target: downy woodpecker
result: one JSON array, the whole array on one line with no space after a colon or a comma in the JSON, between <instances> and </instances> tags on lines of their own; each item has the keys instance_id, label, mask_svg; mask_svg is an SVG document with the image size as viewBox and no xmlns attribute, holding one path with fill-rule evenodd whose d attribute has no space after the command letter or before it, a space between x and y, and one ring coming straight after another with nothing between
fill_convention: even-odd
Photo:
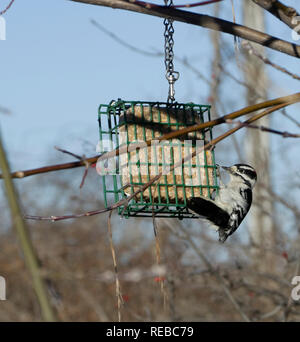
<instances>
[{"instance_id":1,"label":"downy woodpecker","mask_svg":"<svg viewBox=\"0 0 300 342\"><path fill-rule=\"evenodd\" d=\"M230 167L221 167L229 173L230 179L227 185L223 183L220 176L219 167L217 168L220 181L220 186L218 194L214 200L207 199L203 197L194 197L188 200L188 208L193 212L212 223L214 227L219 233L219 241L223 243L230 235L234 233L244 219L250 208L252 201L252 190L255 185L257 178L256 171L251 166L244 164L236 164Z\"/></svg>"}]
</instances>

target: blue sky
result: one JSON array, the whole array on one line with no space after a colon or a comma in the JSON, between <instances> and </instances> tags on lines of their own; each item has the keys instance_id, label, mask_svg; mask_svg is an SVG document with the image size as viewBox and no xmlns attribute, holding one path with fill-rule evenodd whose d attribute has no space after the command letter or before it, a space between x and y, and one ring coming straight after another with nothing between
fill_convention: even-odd
<instances>
[{"instance_id":1,"label":"blue sky","mask_svg":"<svg viewBox=\"0 0 300 342\"><path fill-rule=\"evenodd\" d=\"M12 170L17 170L38 167L71 158L54 150L55 144L78 154L94 155L98 137L97 111L100 103L108 103L113 99L156 101L166 101L168 86L166 81L163 58L154 58L141 55L125 48L92 25L90 20L94 19L121 39L141 49L157 52L163 52L163 19L102 7L81 4L66 0L16 1L5 15L7 32L6 41L0 41L0 107L11 109L11 115L0 114L0 129L9 157ZM175 55L180 58L187 58L190 63L209 79L211 75L211 63L212 55L209 30L194 26L175 22ZM272 136L274 189L282 195L290 190L285 186L299 168L299 148L296 140ZM174 69L180 71L180 78L176 85L176 101L181 102L191 102L207 104L208 86L196 74L176 61ZM270 81L269 99L299 91L299 82L267 66L267 70ZM228 111L236 110L246 105L244 88L226 77L221 91L222 101ZM266 31L272 35L291 41L291 30L267 13L267 26ZM296 73L300 73L299 60L271 50L266 50L269 58ZM272 127L297 133L297 127L277 113L272 116ZM221 164L231 159L235 162L239 162L231 146L226 145L226 154L216 151L217 162ZM232 20L231 1L223 0L221 18ZM235 57L225 62L225 68L241 79L235 65ZM237 22L242 23L242 15L238 0L234 0ZM288 113L298 119L300 105L294 105L288 109ZM212 14L213 6L204 6L193 11ZM233 36L222 34L223 41L233 47ZM21 187L34 178L30 178L15 182ZM297 7L298 0L291 0L284 3ZM51 176L45 175L43 179L51 185ZM0 1L1 10L10 0ZM78 193L78 183L74 187L74 193ZM299 191L295 191L294 196L296 200ZM71 202L69 212L73 211ZM228 113L218 112L221 116Z\"/></svg>"},{"instance_id":2,"label":"blue sky","mask_svg":"<svg viewBox=\"0 0 300 342\"><path fill-rule=\"evenodd\" d=\"M54 151L53 146L57 145L79 153L93 154L98 137L97 116L98 105L119 97L128 100L156 100L165 101L167 94L167 83L165 79L163 58L146 57L135 53L123 47L92 25L90 19L95 20L130 44L149 51L163 51L163 26L162 19L108 8L81 4L65 0L23 1L17 0L5 15L7 30L7 41L0 41L0 105L11 110L12 115L0 115L1 130L13 169L32 168L56 161L58 152ZM210 75L211 51L209 40L209 30L180 23L175 23L175 54L179 57L185 57L206 76ZM175 69L181 72L180 80L176 84L176 99L180 102L190 102L207 103L208 88L194 73L175 62ZM298 91L298 82L271 69L270 76L276 87L270 89L270 97L275 97ZM237 109L246 104L243 98L243 89L228 81L228 86L223 91L223 95L232 105L232 109ZM291 37L291 30L268 14L267 19L267 30L270 34L287 39ZM291 70L299 71L299 60L270 50L269 55L275 62L282 63ZM230 1L224 0L222 17L232 21L231 5ZM194 10L212 13L212 6L205 6ZM242 16L237 4L236 9L237 22L241 22ZM232 42L232 36L223 35L225 41ZM225 66L234 72L234 62ZM9 0L1 2L1 10ZM296 6L297 0L287 2ZM290 113L296 113L296 105Z\"/></svg>"}]
</instances>

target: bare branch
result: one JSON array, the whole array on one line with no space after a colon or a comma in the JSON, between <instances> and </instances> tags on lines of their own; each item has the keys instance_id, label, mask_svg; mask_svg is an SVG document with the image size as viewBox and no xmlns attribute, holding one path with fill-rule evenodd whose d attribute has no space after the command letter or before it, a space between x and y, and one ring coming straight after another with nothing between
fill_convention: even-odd
<instances>
[{"instance_id":1,"label":"bare branch","mask_svg":"<svg viewBox=\"0 0 300 342\"><path fill-rule=\"evenodd\" d=\"M295 79L300 80L300 76L287 70L287 69L276 64L272 62L266 57L260 54L249 42L245 41L243 41L242 44L243 48L245 48L251 54L256 56L257 57L263 62L284 73L290 76Z\"/></svg>"},{"instance_id":2,"label":"bare branch","mask_svg":"<svg viewBox=\"0 0 300 342\"><path fill-rule=\"evenodd\" d=\"M264 184L261 184L261 186L265 188L269 193L272 199L275 200L280 203L292 212L293 214L297 219L298 220L300 220L300 211L298 207L293 203L289 202L286 198L281 196L276 193L269 187L265 187Z\"/></svg>"},{"instance_id":3,"label":"bare branch","mask_svg":"<svg viewBox=\"0 0 300 342\"><path fill-rule=\"evenodd\" d=\"M82 179L79 187L80 189L84 186L85 180L88 174L89 166L86 166L84 173L82 177Z\"/></svg>"},{"instance_id":4,"label":"bare branch","mask_svg":"<svg viewBox=\"0 0 300 342\"><path fill-rule=\"evenodd\" d=\"M82 161L83 160L85 160L82 157L69 151L62 149L56 146L53 147L56 149L56 150L65 154L67 154L73 157Z\"/></svg>"},{"instance_id":5,"label":"bare branch","mask_svg":"<svg viewBox=\"0 0 300 342\"><path fill-rule=\"evenodd\" d=\"M9 115L11 114L11 110L10 110L7 108L0 106L0 113L4 114Z\"/></svg>"},{"instance_id":6,"label":"bare branch","mask_svg":"<svg viewBox=\"0 0 300 342\"><path fill-rule=\"evenodd\" d=\"M111 220L112 211L110 211L108 219L108 229L109 239L112 256L115 274L115 278L116 294L117 299L118 317L118 321L121 322L121 308L123 304L123 298L122 296L120 283L118 273L117 261L115 249L114 247L112 235Z\"/></svg>"},{"instance_id":7,"label":"bare branch","mask_svg":"<svg viewBox=\"0 0 300 342\"><path fill-rule=\"evenodd\" d=\"M295 9L291 7L286 6L282 3L280 1L272 0L251 0L255 3L269 12L287 25L291 28L294 28L297 24L297 22L294 22L293 19L295 16L299 16L299 15Z\"/></svg>"},{"instance_id":8,"label":"bare branch","mask_svg":"<svg viewBox=\"0 0 300 342\"><path fill-rule=\"evenodd\" d=\"M223 73L234 81L238 84L254 92L258 95L257 89L255 89L250 85L246 82L239 79L232 74L232 73L225 69L223 65L219 64L218 66ZM261 95L260 97L262 97Z\"/></svg>"},{"instance_id":9,"label":"bare branch","mask_svg":"<svg viewBox=\"0 0 300 342\"><path fill-rule=\"evenodd\" d=\"M300 58L300 46L288 42L242 25L237 24L224 20L206 15L181 10L174 8L162 6L149 7L146 2L142 5L123 0L69 0L71 1L83 3L114 8L122 9L145 14L165 18L169 18L173 20L182 22L215 30L230 34L256 43L295 57Z\"/></svg>"},{"instance_id":10,"label":"bare branch","mask_svg":"<svg viewBox=\"0 0 300 342\"><path fill-rule=\"evenodd\" d=\"M173 5L170 7L177 8L188 8L197 7L210 4L216 3L224 0L206 0L208 1L203 1L189 4L177 5ZM148 2L146 2L138 0L129 0L130 3L134 3L145 7L148 8L155 8L160 7L160 5Z\"/></svg>"},{"instance_id":11,"label":"bare branch","mask_svg":"<svg viewBox=\"0 0 300 342\"><path fill-rule=\"evenodd\" d=\"M158 50L152 51L150 51L138 48L135 46L128 43L123 39L122 39L114 33L109 30L100 24L96 20L92 19L91 18L91 23L101 31L117 42L121 45L134 52L144 56L158 58L163 56L164 54L163 52ZM202 74L199 70L189 63L186 57L182 57L174 56L174 59L195 73L199 78L208 83L212 82Z\"/></svg>"},{"instance_id":12,"label":"bare branch","mask_svg":"<svg viewBox=\"0 0 300 342\"><path fill-rule=\"evenodd\" d=\"M33 288L37 297L43 319L48 322L57 320L56 316L47 293L45 281L41 274L41 267L38 255L33 245L29 231L23 219L18 195L11 177L9 165L7 160L6 153L2 144L1 135L0 136L0 168L2 169L7 200L11 215L12 222L19 240L22 252L23 253L26 266L31 276Z\"/></svg>"},{"instance_id":13,"label":"bare branch","mask_svg":"<svg viewBox=\"0 0 300 342\"><path fill-rule=\"evenodd\" d=\"M271 133L275 134L280 135L284 138L300 138L300 134L296 134L290 133L286 131L279 131L265 126L259 125L261 126L251 124L243 123L240 121L236 121L234 122L230 120L228 120L228 123L231 124L233 123L237 125L243 125L244 127L261 130L262 131Z\"/></svg>"},{"instance_id":14,"label":"bare branch","mask_svg":"<svg viewBox=\"0 0 300 342\"><path fill-rule=\"evenodd\" d=\"M46 173L56 171L71 169L84 166L85 166L87 161L92 164L97 162L99 155L96 156L87 158L83 161L78 161L66 163L51 165L46 166L34 169L31 169L22 171L18 171L14 172L11 174L12 178L22 178L34 175ZM0 179L3 178L1 174L0 175Z\"/></svg>"},{"instance_id":15,"label":"bare branch","mask_svg":"<svg viewBox=\"0 0 300 342\"><path fill-rule=\"evenodd\" d=\"M61 152L72 156L79 160L83 162L85 166L85 170L83 175L82 178L79 188L81 189L84 185L85 180L87 176L89 168L91 164L91 163L86 160L85 156L80 156L71 152L60 148L56 146L55 145L55 149L56 149Z\"/></svg>"},{"instance_id":16,"label":"bare branch","mask_svg":"<svg viewBox=\"0 0 300 342\"><path fill-rule=\"evenodd\" d=\"M225 294L229 300L233 305L239 314L240 314L244 321L249 322L250 322L250 319L242 309L238 302L236 300L231 292L219 270L213 267L213 266L203 252L197 247L195 243L187 232L183 227L180 227L182 232L184 232L184 238L188 241L190 245L199 257L205 264L210 271L213 276L214 276L221 286Z\"/></svg>"},{"instance_id":17,"label":"bare branch","mask_svg":"<svg viewBox=\"0 0 300 342\"><path fill-rule=\"evenodd\" d=\"M8 4L4 10L0 11L0 16L6 13L12 5L14 2L14 0L11 0L9 4Z\"/></svg>"},{"instance_id":18,"label":"bare branch","mask_svg":"<svg viewBox=\"0 0 300 342\"><path fill-rule=\"evenodd\" d=\"M295 119L290 115L286 113L286 109L285 108L281 111L280 112L281 114L286 117L298 127L300 127L300 122Z\"/></svg>"},{"instance_id":19,"label":"bare branch","mask_svg":"<svg viewBox=\"0 0 300 342\"><path fill-rule=\"evenodd\" d=\"M187 8L196 7L200 6L205 5L216 3L224 0L209 0L207 1L203 1L195 3L189 4L179 5L175 5L172 7L177 8Z\"/></svg>"},{"instance_id":20,"label":"bare branch","mask_svg":"<svg viewBox=\"0 0 300 342\"><path fill-rule=\"evenodd\" d=\"M155 139L159 141L173 139L177 138L191 132L202 130L206 128L215 126L224 123L228 120L236 119L237 118L264 108L275 106L279 109L284 107L290 104L295 103L300 101L300 93L296 93L291 95L270 100L246 107L208 122L199 124L168 133ZM54 165L23 171L18 171L11 174L11 178L22 178L33 175L38 174L55 171L74 168L84 166L88 163L92 164L102 160L106 160L117 156L121 154L133 151L138 148L138 144L133 144L129 147L125 146L103 154L102 155L88 158L82 161ZM141 147L150 146L152 141L153 140L147 140L141 144ZM278 105L284 105L279 108ZM1 173L0 178L2 178Z\"/></svg>"},{"instance_id":21,"label":"bare branch","mask_svg":"<svg viewBox=\"0 0 300 342\"><path fill-rule=\"evenodd\" d=\"M106 34L114 40L118 42L120 44L124 46L128 49L140 54L151 57L159 57L163 54L159 52L154 52L148 51L138 48L135 46L128 43L127 42L127 41L120 39L117 35L112 32L108 30L102 25L100 23L93 19L90 20L90 21L92 25L93 25Z\"/></svg>"}]
</instances>

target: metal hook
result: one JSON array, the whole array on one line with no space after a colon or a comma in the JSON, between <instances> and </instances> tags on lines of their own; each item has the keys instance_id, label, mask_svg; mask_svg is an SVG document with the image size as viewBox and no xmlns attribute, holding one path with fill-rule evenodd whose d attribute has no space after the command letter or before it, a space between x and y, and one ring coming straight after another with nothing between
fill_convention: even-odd
<instances>
[{"instance_id":1,"label":"metal hook","mask_svg":"<svg viewBox=\"0 0 300 342\"><path fill-rule=\"evenodd\" d=\"M171 73L167 72L166 75L166 79L168 80L169 84L168 103L170 99L170 101L173 102L175 101L175 89L174 84L178 79L180 75L179 72L174 71Z\"/></svg>"}]
</instances>

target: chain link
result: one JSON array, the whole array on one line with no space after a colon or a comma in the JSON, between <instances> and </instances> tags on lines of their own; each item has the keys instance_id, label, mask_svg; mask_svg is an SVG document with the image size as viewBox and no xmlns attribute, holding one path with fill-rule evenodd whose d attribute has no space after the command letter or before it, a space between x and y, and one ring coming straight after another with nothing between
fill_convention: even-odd
<instances>
[{"instance_id":1,"label":"chain link","mask_svg":"<svg viewBox=\"0 0 300 342\"><path fill-rule=\"evenodd\" d=\"M179 76L179 72L175 71L174 70L174 66L173 62L174 56L173 48L174 44L173 34L174 34L173 20L165 17L164 21L165 29L164 33L165 43L164 47L165 49L165 58L166 78L169 83L169 90L167 102L169 103L169 102L173 103L175 100L175 93L174 84L176 80L178 80ZM172 6L173 4L173 0L164 0L165 6Z\"/></svg>"}]
</instances>

